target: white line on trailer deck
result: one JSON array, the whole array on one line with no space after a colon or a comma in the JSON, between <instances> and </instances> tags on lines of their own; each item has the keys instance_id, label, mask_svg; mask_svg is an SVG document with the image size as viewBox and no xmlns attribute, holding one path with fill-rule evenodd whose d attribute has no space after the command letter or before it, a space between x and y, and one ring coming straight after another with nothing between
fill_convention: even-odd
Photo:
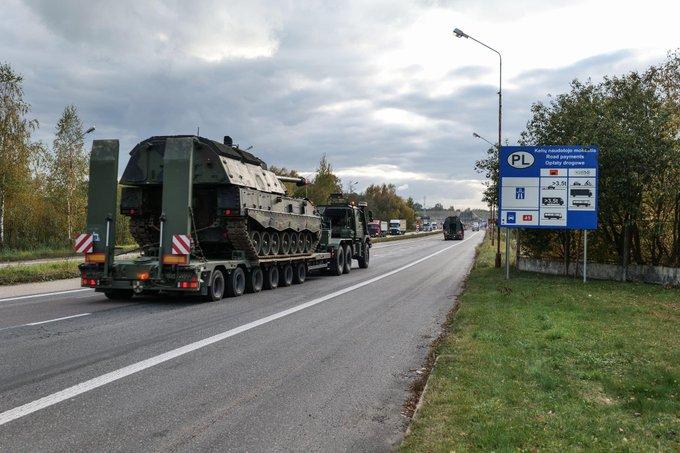
<instances>
[{"instance_id":1,"label":"white line on trailer deck","mask_svg":"<svg viewBox=\"0 0 680 453\"><path fill-rule=\"evenodd\" d=\"M6 411L0 414L0 426L25 416L123 378L218 342L292 314L386 278L427 260L463 243L477 234L475 233L466 239L391 271L307 302L204 339L186 345L85 381L68 388Z\"/></svg>"}]
</instances>

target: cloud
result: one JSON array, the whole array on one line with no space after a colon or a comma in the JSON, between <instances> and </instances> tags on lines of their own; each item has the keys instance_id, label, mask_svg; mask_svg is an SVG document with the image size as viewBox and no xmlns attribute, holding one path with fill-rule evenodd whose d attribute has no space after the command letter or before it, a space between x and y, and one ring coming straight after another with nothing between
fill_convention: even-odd
<instances>
[{"instance_id":1,"label":"cloud","mask_svg":"<svg viewBox=\"0 0 680 453\"><path fill-rule=\"evenodd\" d=\"M67 104L75 103L85 124L98 125L93 137L121 139L121 167L134 144L152 135L194 133L200 127L201 135L218 139L229 134L270 164L312 172L324 153L342 178L359 181L358 190L372 183L392 182L403 188L403 194L435 203L481 206L482 183L473 163L484 155L488 145L472 137L473 131L495 142L497 134L497 57L470 41L455 40L451 34L452 23L504 48L504 137L514 144L527 121L531 102L545 99L547 92L565 92L571 79L625 71L663 58L665 46L672 42L671 11L650 21L643 20L656 6L634 11L605 2L508 2L351 0L340 2L288 2L257 0L246 2L199 1L153 0L147 1L5 0L0 15L0 56L24 75L26 96L42 126L36 136L49 144L60 113ZM616 13L611 22L599 22L590 16L608 8ZM633 20L644 30L634 38L621 30ZM577 24L568 30L555 29L554 23ZM597 39L589 32L598 29Z\"/></svg>"}]
</instances>

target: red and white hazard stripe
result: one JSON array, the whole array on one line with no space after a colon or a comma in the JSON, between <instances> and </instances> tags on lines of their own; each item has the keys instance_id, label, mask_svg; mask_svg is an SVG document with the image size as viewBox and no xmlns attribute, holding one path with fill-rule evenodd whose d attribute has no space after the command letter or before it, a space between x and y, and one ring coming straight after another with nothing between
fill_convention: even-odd
<instances>
[{"instance_id":1,"label":"red and white hazard stripe","mask_svg":"<svg viewBox=\"0 0 680 453\"><path fill-rule=\"evenodd\" d=\"M76 253L93 253L93 235L88 233L83 233L78 236L75 241L74 245L74 249Z\"/></svg>"},{"instance_id":2,"label":"red and white hazard stripe","mask_svg":"<svg viewBox=\"0 0 680 453\"><path fill-rule=\"evenodd\" d=\"M190 239L188 235L172 235L172 255L186 255L190 254L191 247L191 243Z\"/></svg>"}]
</instances>

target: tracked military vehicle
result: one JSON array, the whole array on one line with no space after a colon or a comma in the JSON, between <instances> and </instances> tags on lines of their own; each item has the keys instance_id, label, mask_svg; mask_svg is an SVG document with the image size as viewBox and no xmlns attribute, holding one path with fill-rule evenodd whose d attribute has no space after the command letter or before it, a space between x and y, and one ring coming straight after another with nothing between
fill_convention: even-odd
<instances>
[{"instance_id":1,"label":"tracked military vehicle","mask_svg":"<svg viewBox=\"0 0 680 453\"><path fill-rule=\"evenodd\" d=\"M211 301L217 301L225 295L232 297L304 282L309 271L330 271L336 275L350 271L352 258L356 258L361 268L367 267L369 242L366 238L366 212L364 207L334 206L332 212L325 208L324 225L312 202L287 196L282 181L304 183L297 178L278 178L256 157L232 144L228 137L223 144L197 136L151 137L132 149L130 161L120 182L123 186L120 205L118 201L118 172L119 142L115 140L94 140L90 159L90 176L88 190L87 227L75 240L74 249L84 255L84 263L80 264L81 286L92 288L112 299L128 299L137 294L175 294L200 295ZM115 257L117 212L130 216L132 234L143 247L142 256L127 259Z\"/></svg>"},{"instance_id":2,"label":"tracked military vehicle","mask_svg":"<svg viewBox=\"0 0 680 453\"><path fill-rule=\"evenodd\" d=\"M321 220L310 200L288 197L283 181L305 184L304 178L279 177L269 170L262 160L233 144L232 139L227 136L222 143L196 136L155 136L138 143L130 153L130 158L120 182L122 186L121 213L130 217L130 232L136 242L147 250L157 248L161 222L165 148L169 138L191 138L193 145L193 156L190 219L195 252L208 259L231 258L235 251L245 253L247 259L266 257L310 254L315 250L320 238ZM188 189L178 186L177 191Z\"/></svg>"}]
</instances>

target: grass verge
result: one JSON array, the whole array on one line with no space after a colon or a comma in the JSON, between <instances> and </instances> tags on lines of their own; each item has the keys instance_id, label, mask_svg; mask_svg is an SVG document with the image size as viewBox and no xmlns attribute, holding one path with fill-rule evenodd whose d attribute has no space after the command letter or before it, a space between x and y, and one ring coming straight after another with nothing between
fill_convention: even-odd
<instances>
[{"instance_id":1,"label":"grass verge","mask_svg":"<svg viewBox=\"0 0 680 453\"><path fill-rule=\"evenodd\" d=\"M79 276L78 265L82 260L65 260L60 262L10 266L0 268L0 285L10 285L22 283L26 283L47 281L77 277Z\"/></svg>"},{"instance_id":2,"label":"grass verge","mask_svg":"<svg viewBox=\"0 0 680 453\"><path fill-rule=\"evenodd\" d=\"M9 262L30 260L48 258L58 258L74 256L74 250L70 247L59 248L41 247L28 249L8 249L0 250L0 262Z\"/></svg>"},{"instance_id":3,"label":"grass verge","mask_svg":"<svg viewBox=\"0 0 680 453\"><path fill-rule=\"evenodd\" d=\"M573 279L527 273L514 273L511 280L506 281L502 270L493 268L494 251L487 240L480 247L480 252L460 300L460 307L450 323L449 332L435 348L438 361L430 377L422 405L402 446L403 451L532 450L680 450L680 290L645 284L592 281L585 284Z\"/></svg>"}]
</instances>

